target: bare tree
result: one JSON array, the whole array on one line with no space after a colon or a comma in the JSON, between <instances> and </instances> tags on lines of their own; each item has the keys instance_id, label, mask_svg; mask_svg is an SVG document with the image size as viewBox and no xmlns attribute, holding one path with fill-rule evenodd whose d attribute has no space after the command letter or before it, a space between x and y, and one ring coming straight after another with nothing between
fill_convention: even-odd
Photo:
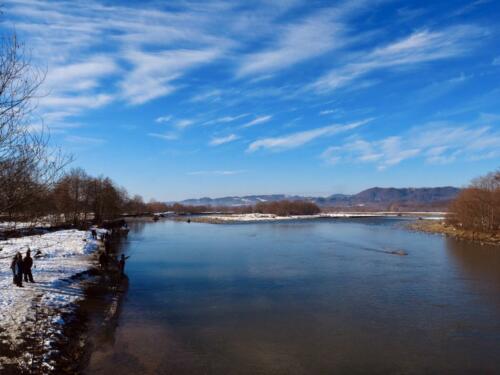
<instances>
[{"instance_id":1,"label":"bare tree","mask_svg":"<svg viewBox=\"0 0 500 375\"><path fill-rule=\"evenodd\" d=\"M474 233L497 233L500 229L500 171L496 171L473 180L471 184L468 188L464 189L450 206L447 221L453 226L472 231Z\"/></svg>"},{"instance_id":2,"label":"bare tree","mask_svg":"<svg viewBox=\"0 0 500 375\"><path fill-rule=\"evenodd\" d=\"M63 167L68 160L58 151L53 151L48 144L49 139L47 132L43 130L43 124L38 124L37 129L32 126L35 97L37 90L43 81L44 75L30 64L30 60L24 48L18 41L17 37L15 33L0 37L0 214L9 216L10 219L31 219L42 210L42 201L51 185L57 178Z\"/></svg>"}]
</instances>

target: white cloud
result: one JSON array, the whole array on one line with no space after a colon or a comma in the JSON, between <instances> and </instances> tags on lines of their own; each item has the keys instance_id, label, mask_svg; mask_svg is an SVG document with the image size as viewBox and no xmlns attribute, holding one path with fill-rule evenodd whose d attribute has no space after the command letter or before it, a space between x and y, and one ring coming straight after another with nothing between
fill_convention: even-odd
<instances>
[{"instance_id":1,"label":"white cloud","mask_svg":"<svg viewBox=\"0 0 500 375\"><path fill-rule=\"evenodd\" d=\"M179 128L180 129L184 129L194 124L194 121L189 119L180 119L175 122L175 127Z\"/></svg>"},{"instance_id":2,"label":"white cloud","mask_svg":"<svg viewBox=\"0 0 500 375\"><path fill-rule=\"evenodd\" d=\"M113 99L112 95L102 94L98 94L94 96L49 96L39 99L38 103L41 108L49 110L53 110L59 108L63 108L67 110L62 112L58 111L59 114L64 113L71 113L67 111L73 110L73 115L84 109L93 109L101 107L110 103Z\"/></svg>"},{"instance_id":3,"label":"white cloud","mask_svg":"<svg viewBox=\"0 0 500 375\"><path fill-rule=\"evenodd\" d=\"M335 114L343 113L342 112L342 111L338 109L331 109L327 110L323 110L318 113L322 116L328 115Z\"/></svg>"},{"instance_id":4,"label":"white cloud","mask_svg":"<svg viewBox=\"0 0 500 375\"><path fill-rule=\"evenodd\" d=\"M267 115L263 116L260 116L254 119L243 125L242 124L242 128L246 128L250 127L267 122L272 119L273 116L271 115Z\"/></svg>"},{"instance_id":5,"label":"white cloud","mask_svg":"<svg viewBox=\"0 0 500 375\"><path fill-rule=\"evenodd\" d=\"M205 125L208 125L222 123L228 123L233 122L242 118L249 116L249 114L245 113L246 114L242 114L234 116L226 116L220 117L216 119L205 122Z\"/></svg>"},{"instance_id":6,"label":"white cloud","mask_svg":"<svg viewBox=\"0 0 500 375\"><path fill-rule=\"evenodd\" d=\"M100 84L99 80L112 74L119 72L119 68L117 64L112 58L104 56L94 56L85 61L56 66L49 68L43 86L51 92L65 92L84 91L98 87Z\"/></svg>"},{"instance_id":7,"label":"white cloud","mask_svg":"<svg viewBox=\"0 0 500 375\"><path fill-rule=\"evenodd\" d=\"M124 58L133 65L132 71L128 73L120 83L121 90L123 99L130 103L135 105L142 104L159 97L167 95L177 89L173 82L181 77L187 70L212 61L220 55L220 51L213 49L203 49L201 50L166 50L158 52L147 52L135 50L129 51L125 53Z\"/></svg>"},{"instance_id":8,"label":"white cloud","mask_svg":"<svg viewBox=\"0 0 500 375\"><path fill-rule=\"evenodd\" d=\"M209 144L212 146L217 146L228 143L232 142L239 139L240 137L234 134L230 134L230 135L222 137L216 137L211 140Z\"/></svg>"},{"instance_id":9,"label":"white cloud","mask_svg":"<svg viewBox=\"0 0 500 375\"><path fill-rule=\"evenodd\" d=\"M495 58L494 58L492 62L492 65L496 66L500 66L500 56L499 56Z\"/></svg>"},{"instance_id":10,"label":"white cloud","mask_svg":"<svg viewBox=\"0 0 500 375\"><path fill-rule=\"evenodd\" d=\"M289 25L283 28L276 44L267 50L247 55L242 61L241 65L238 70L237 75L241 77L249 75L259 74L279 70L327 52L335 47L340 47L342 43L341 37L336 36L343 31L342 26L331 21L330 14L324 14L315 15L296 24Z\"/></svg>"},{"instance_id":11,"label":"white cloud","mask_svg":"<svg viewBox=\"0 0 500 375\"><path fill-rule=\"evenodd\" d=\"M172 116L171 115L167 115L165 116L161 116L155 119L155 122L159 123L163 123L168 122L172 119Z\"/></svg>"},{"instance_id":12,"label":"white cloud","mask_svg":"<svg viewBox=\"0 0 500 375\"><path fill-rule=\"evenodd\" d=\"M443 122L444 123L433 123L414 128L400 135L389 136L380 140L368 141L358 138L339 146L332 146L325 150L321 156L328 163L335 164L341 162L354 163L374 163L380 171L412 158L421 157L429 164L441 164L450 163L460 159L467 160L475 160L496 157L500 156L500 132L489 126L473 125L466 126Z\"/></svg>"},{"instance_id":13,"label":"white cloud","mask_svg":"<svg viewBox=\"0 0 500 375\"><path fill-rule=\"evenodd\" d=\"M272 33L277 35L276 40L261 51L248 54L243 57L237 71L237 77L243 77L257 75L265 78L269 77L269 73L274 73L294 65L344 47L355 40L347 35L348 27L347 22L352 16L357 15L368 9L366 0L339 1L336 6L322 9L315 13L283 26L272 25Z\"/></svg>"},{"instance_id":14,"label":"white cloud","mask_svg":"<svg viewBox=\"0 0 500 375\"><path fill-rule=\"evenodd\" d=\"M215 101L219 100L222 94L222 91L217 89L216 89L209 91L198 94L192 97L191 100L193 102L214 101Z\"/></svg>"},{"instance_id":15,"label":"white cloud","mask_svg":"<svg viewBox=\"0 0 500 375\"><path fill-rule=\"evenodd\" d=\"M149 136L169 141L178 139L178 135L174 133L170 132L165 132L167 133L148 133L148 137Z\"/></svg>"},{"instance_id":16,"label":"white cloud","mask_svg":"<svg viewBox=\"0 0 500 375\"><path fill-rule=\"evenodd\" d=\"M246 152L254 152L260 149L281 150L295 148L303 145L321 137L330 136L340 133L355 129L365 124L369 121L369 119L345 125L337 125L337 124L300 132L292 133L284 136L260 139L251 143Z\"/></svg>"},{"instance_id":17,"label":"white cloud","mask_svg":"<svg viewBox=\"0 0 500 375\"><path fill-rule=\"evenodd\" d=\"M474 26L454 26L438 31L425 30L416 32L403 39L375 49L364 56L356 56L352 62L332 70L318 79L311 87L318 91L330 91L346 86L355 80L373 71L398 67L414 68L421 63L450 58L464 54L470 50L472 42L483 33L482 29Z\"/></svg>"}]
</instances>

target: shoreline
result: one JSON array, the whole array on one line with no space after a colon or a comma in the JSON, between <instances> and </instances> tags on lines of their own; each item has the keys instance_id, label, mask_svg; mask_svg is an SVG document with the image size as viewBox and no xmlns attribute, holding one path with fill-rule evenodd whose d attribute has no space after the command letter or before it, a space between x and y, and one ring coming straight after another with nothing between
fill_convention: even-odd
<instances>
[{"instance_id":1,"label":"shoreline","mask_svg":"<svg viewBox=\"0 0 500 375\"><path fill-rule=\"evenodd\" d=\"M91 348L93 330L89 330L89 324L100 315L98 327L108 326L114 321L127 285L123 280L117 281L117 270L112 270L105 274L97 267L97 256L103 249L103 242L92 239L89 231L71 230L62 230L41 235L27 236L0 241L0 317L3 323L0 329L0 373L5 374L42 373L47 374L68 374L79 373ZM34 257L34 267L33 272L36 283L26 283L20 288L12 284L12 274L9 268L11 256L20 250L23 254L29 246L33 253L40 249L42 257ZM113 251L119 244L119 237L112 239L112 256L117 254Z\"/></svg>"},{"instance_id":2,"label":"shoreline","mask_svg":"<svg viewBox=\"0 0 500 375\"><path fill-rule=\"evenodd\" d=\"M261 214L257 213L245 214L222 214L192 215L176 217L172 220L181 221L189 220L189 222L215 224L234 224L245 223L268 222L293 221L327 219L346 219L387 217L402 218L418 218L425 217L429 220L439 220L443 218L445 213L441 212L388 212L383 211L379 212L345 212L323 213L312 215L300 215L280 216L272 214Z\"/></svg>"},{"instance_id":3,"label":"shoreline","mask_svg":"<svg viewBox=\"0 0 500 375\"><path fill-rule=\"evenodd\" d=\"M61 340L64 327L75 311L75 307L82 298L85 285L91 278L89 271L93 268L100 245L98 241L91 238L90 232L75 230L63 230L40 235L34 235L8 239L0 242L0 316L2 323L0 330L0 368L3 373L23 373L37 371L47 373L52 372L58 352L55 348L56 343ZM33 252L33 271L35 283L23 282L23 288L13 285L10 263L14 254L20 251L23 255L28 248Z\"/></svg>"},{"instance_id":4,"label":"shoreline","mask_svg":"<svg viewBox=\"0 0 500 375\"><path fill-rule=\"evenodd\" d=\"M412 222L407 224L407 228L414 231L447 236L459 240L468 241L484 245L500 246L500 233L496 235L492 234L478 233L458 229L446 224L443 220L424 220L426 219Z\"/></svg>"}]
</instances>

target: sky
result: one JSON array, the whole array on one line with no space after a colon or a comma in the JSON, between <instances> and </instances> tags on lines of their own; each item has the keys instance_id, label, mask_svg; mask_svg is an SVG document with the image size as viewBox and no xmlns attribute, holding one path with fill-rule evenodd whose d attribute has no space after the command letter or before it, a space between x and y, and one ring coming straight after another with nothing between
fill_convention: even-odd
<instances>
[{"instance_id":1,"label":"sky","mask_svg":"<svg viewBox=\"0 0 500 375\"><path fill-rule=\"evenodd\" d=\"M500 168L500 1L422 1L370 0L329 1L302 0L208 1L84 1L4 0L1 26L4 33L16 32L32 62L45 76L31 123L33 131L45 126L50 132L51 142L74 156L72 166L85 168L90 174L109 176L132 194L169 201L195 197L278 193L325 196L336 193L354 193L373 186L415 187L428 186L465 186L470 179Z\"/></svg>"}]
</instances>

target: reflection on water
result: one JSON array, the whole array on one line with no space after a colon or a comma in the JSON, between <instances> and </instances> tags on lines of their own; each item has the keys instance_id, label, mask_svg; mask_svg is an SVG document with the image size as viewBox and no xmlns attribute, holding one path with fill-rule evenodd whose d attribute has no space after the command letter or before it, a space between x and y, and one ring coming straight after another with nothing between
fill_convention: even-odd
<instances>
[{"instance_id":1,"label":"reflection on water","mask_svg":"<svg viewBox=\"0 0 500 375\"><path fill-rule=\"evenodd\" d=\"M167 221L133 225L124 249L131 257L127 266L130 285L114 341L105 343L92 356L87 374L121 373L196 374L424 373L500 372L497 355L500 347L500 249L479 246L431 235L406 231L393 219L358 219L234 225L191 224ZM389 254L395 250L405 250L407 257Z\"/></svg>"}]
</instances>

